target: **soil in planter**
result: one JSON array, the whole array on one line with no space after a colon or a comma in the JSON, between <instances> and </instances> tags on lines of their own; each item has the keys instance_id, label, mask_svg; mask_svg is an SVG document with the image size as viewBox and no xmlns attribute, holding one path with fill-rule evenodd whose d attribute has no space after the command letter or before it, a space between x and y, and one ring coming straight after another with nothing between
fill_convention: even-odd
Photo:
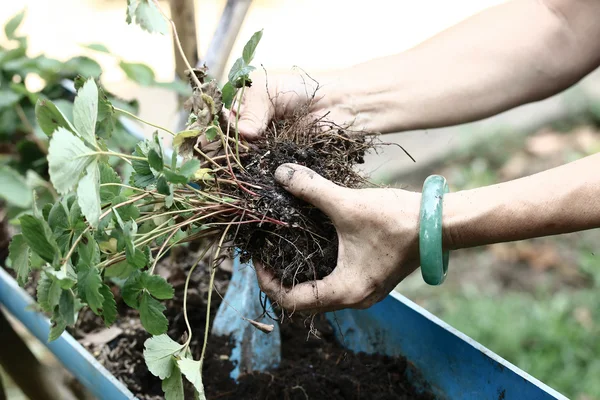
<instances>
[{"instance_id":1,"label":"soil in planter","mask_svg":"<svg viewBox=\"0 0 600 400\"><path fill-rule=\"evenodd\" d=\"M322 316L314 318L313 327L319 338L309 334L309 325L301 318L288 319L281 325L282 343L282 362L279 368L268 373L247 374L242 377L237 385L228 375L234 367L229 360L230 348L227 338L209 337L203 375L207 399L333 399L434 399L426 394L418 394L405 376L407 364L405 359L349 353L335 341L331 327ZM117 296L121 316L113 328L107 330L93 313L85 311L80 317L77 326L71 332L106 368L120 380L141 400L163 399L161 382L148 371L143 359L143 343L149 336L142 328L136 311L128 309ZM183 283L194 256L184 251L173 259L162 261L157 270L160 274L167 275L176 290L175 298L166 303L170 329L168 333L171 338L182 341L185 337L185 326L182 313ZM196 360L200 356L205 319L208 276L206 266L199 266L193 274L191 288L188 294L188 309L194 335L190 346ZM225 262L218 272L215 285L219 293L225 293L230 276ZM215 314L221 299L213 293L211 309L211 319ZM186 398L193 398L188 386Z\"/></svg>"}]
</instances>

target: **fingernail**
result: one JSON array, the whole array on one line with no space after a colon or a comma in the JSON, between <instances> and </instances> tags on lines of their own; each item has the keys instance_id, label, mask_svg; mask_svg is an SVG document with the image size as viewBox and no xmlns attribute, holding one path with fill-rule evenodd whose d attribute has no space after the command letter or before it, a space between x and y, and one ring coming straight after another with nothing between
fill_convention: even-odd
<instances>
[{"instance_id":1,"label":"fingernail","mask_svg":"<svg viewBox=\"0 0 600 400\"><path fill-rule=\"evenodd\" d=\"M291 166L287 164L282 164L284 165L279 166L275 172L274 177L276 182L285 187L287 187L295 172L295 170Z\"/></svg>"}]
</instances>

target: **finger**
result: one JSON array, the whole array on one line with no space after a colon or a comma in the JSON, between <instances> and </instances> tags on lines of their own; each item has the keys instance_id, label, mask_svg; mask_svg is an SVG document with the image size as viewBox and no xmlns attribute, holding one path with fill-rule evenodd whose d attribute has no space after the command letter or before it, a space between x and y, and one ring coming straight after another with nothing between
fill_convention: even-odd
<instances>
[{"instance_id":1,"label":"finger","mask_svg":"<svg viewBox=\"0 0 600 400\"><path fill-rule=\"evenodd\" d=\"M287 163L278 167L274 175L276 182L283 186L286 190L295 196L314 205L333 218L337 215L341 203L348 195L347 189L341 187L330 181L308 168L295 164Z\"/></svg>"},{"instance_id":2,"label":"finger","mask_svg":"<svg viewBox=\"0 0 600 400\"><path fill-rule=\"evenodd\" d=\"M274 276L273 272L261 266L257 265L256 272L261 289L271 300L276 302L283 308L291 312L298 311L311 311L318 312L341 309L350 305L345 301L348 297L345 294L348 288L341 287L340 283L342 282L337 275L335 269L332 273L321 280L301 283L289 288L282 285L281 281Z\"/></svg>"},{"instance_id":3,"label":"finger","mask_svg":"<svg viewBox=\"0 0 600 400\"><path fill-rule=\"evenodd\" d=\"M258 139L263 134L267 127L267 125L272 118L274 113L270 104L255 96L249 96L247 99L245 95L238 113L238 104L234 103L232 106L232 112L230 115L231 123L235 124L237 119L237 125L239 133L245 138L250 141Z\"/></svg>"}]
</instances>

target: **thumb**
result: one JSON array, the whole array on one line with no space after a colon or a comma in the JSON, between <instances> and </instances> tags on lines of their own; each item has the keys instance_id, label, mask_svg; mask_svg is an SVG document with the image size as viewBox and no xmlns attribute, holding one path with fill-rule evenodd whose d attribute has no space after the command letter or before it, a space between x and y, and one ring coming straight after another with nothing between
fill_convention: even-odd
<instances>
[{"instance_id":1,"label":"thumb","mask_svg":"<svg viewBox=\"0 0 600 400\"><path fill-rule=\"evenodd\" d=\"M308 168L295 164L287 163L278 167L274 175L276 182L283 186L288 192L301 199L312 204L331 217L335 215L346 194L347 189L337 185Z\"/></svg>"},{"instance_id":2,"label":"thumb","mask_svg":"<svg viewBox=\"0 0 600 400\"><path fill-rule=\"evenodd\" d=\"M232 107L232 122L235 126L235 118L238 117L237 125L240 133L246 140L252 141L258 139L264 132L273 115L273 111L269 104L265 104L259 99L248 98L241 104L239 115L237 115L237 107L235 103Z\"/></svg>"}]
</instances>

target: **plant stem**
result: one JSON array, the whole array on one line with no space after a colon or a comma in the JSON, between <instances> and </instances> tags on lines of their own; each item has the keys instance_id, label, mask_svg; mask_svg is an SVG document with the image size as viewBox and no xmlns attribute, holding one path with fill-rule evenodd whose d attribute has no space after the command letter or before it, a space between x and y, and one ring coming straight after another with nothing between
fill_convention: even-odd
<instances>
[{"instance_id":1,"label":"plant stem","mask_svg":"<svg viewBox=\"0 0 600 400\"><path fill-rule=\"evenodd\" d=\"M214 282L217 267L213 265L210 278L208 293L207 303L206 320L203 345L200 360L200 374L202 374L202 368L208 340L209 327L210 323L210 315L211 301ZM213 263L217 262L219 257L223 242L228 232L232 225L233 224L229 224L225 229L219 241L219 243L213 259ZM236 218L232 221L234 221L238 218Z\"/></svg>"},{"instance_id":2,"label":"plant stem","mask_svg":"<svg viewBox=\"0 0 600 400\"><path fill-rule=\"evenodd\" d=\"M115 209L131 203L133 203L143 198L149 194L145 193L144 194L134 198L118 204L110 208L100 215L99 220L101 220L111 213ZM68 260L69 260L78 244L81 240L83 236L92 228L89 224L84 231L80 234L71 247L64 259L65 266Z\"/></svg>"},{"instance_id":3,"label":"plant stem","mask_svg":"<svg viewBox=\"0 0 600 400\"><path fill-rule=\"evenodd\" d=\"M119 153L112 151L94 151L92 152L91 152L80 155L73 157L73 159L84 158L88 157L92 155L100 155L115 156L125 160L125 161L129 162L129 159L134 160L148 161L147 160L147 158L136 156Z\"/></svg>"},{"instance_id":4,"label":"plant stem","mask_svg":"<svg viewBox=\"0 0 600 400\"><path fill-rule=\"evenodd\" d=\"M185 64L189 71L192 78L197 86L198 90L202 93L201 84L199 80L195 74L186 56L179 38L175 24L164 12L160 6L157 0L153 0L154 4L161 13L166 20L170 23L177 46L181 56Z\"/></svg>"},{"instance_id":5,"label":"plant stem","mask_svg":"<svg viewBox=\"0 0 600 400\"><path fill-rule=\"evenodd\" d=\"M236 116L235 126L235 130L236 138L235 136L236 144L236 154L238 161L239 162L240 162L239 149L239 135L238 124L240 113L242 100L243 98L245 87L245 78L243 81L243 86L242 86L240 95L238 101L238 108Z\"/></svg>"},{"instance_id":6,"label":"plant stem","mask_svg":"<svg viewBox=\"0 0 600 400\"><path fill-rule=\"evenodd\" d=\"M139 121L145 124L164 131L168 133L173 136L176 136L176 134L170 130L161 126L154 124L144 120L141 118L123 109L121 109L117 107L115 107L115 111L119 112L130 117Z\"/></svg>"},{"instance_id":7,"label":"plant stem","mask_svg":"<svg viewBox=\"0 0 600 400\"><path fill-rule=\"evenodd\" d=\"M196 267L205 256L206 254L211 248L216 240L215 238L206 248L198 258L197 260L190 269L186 278L184 289L183 308L183 313L185 322L188 332L188 338L184 344L184 348L188 347L191 342L192 336L192 331L191 326L189 322L187 311L187 296L188 288L191 276Z\"/></svg>"}]
</instances>

